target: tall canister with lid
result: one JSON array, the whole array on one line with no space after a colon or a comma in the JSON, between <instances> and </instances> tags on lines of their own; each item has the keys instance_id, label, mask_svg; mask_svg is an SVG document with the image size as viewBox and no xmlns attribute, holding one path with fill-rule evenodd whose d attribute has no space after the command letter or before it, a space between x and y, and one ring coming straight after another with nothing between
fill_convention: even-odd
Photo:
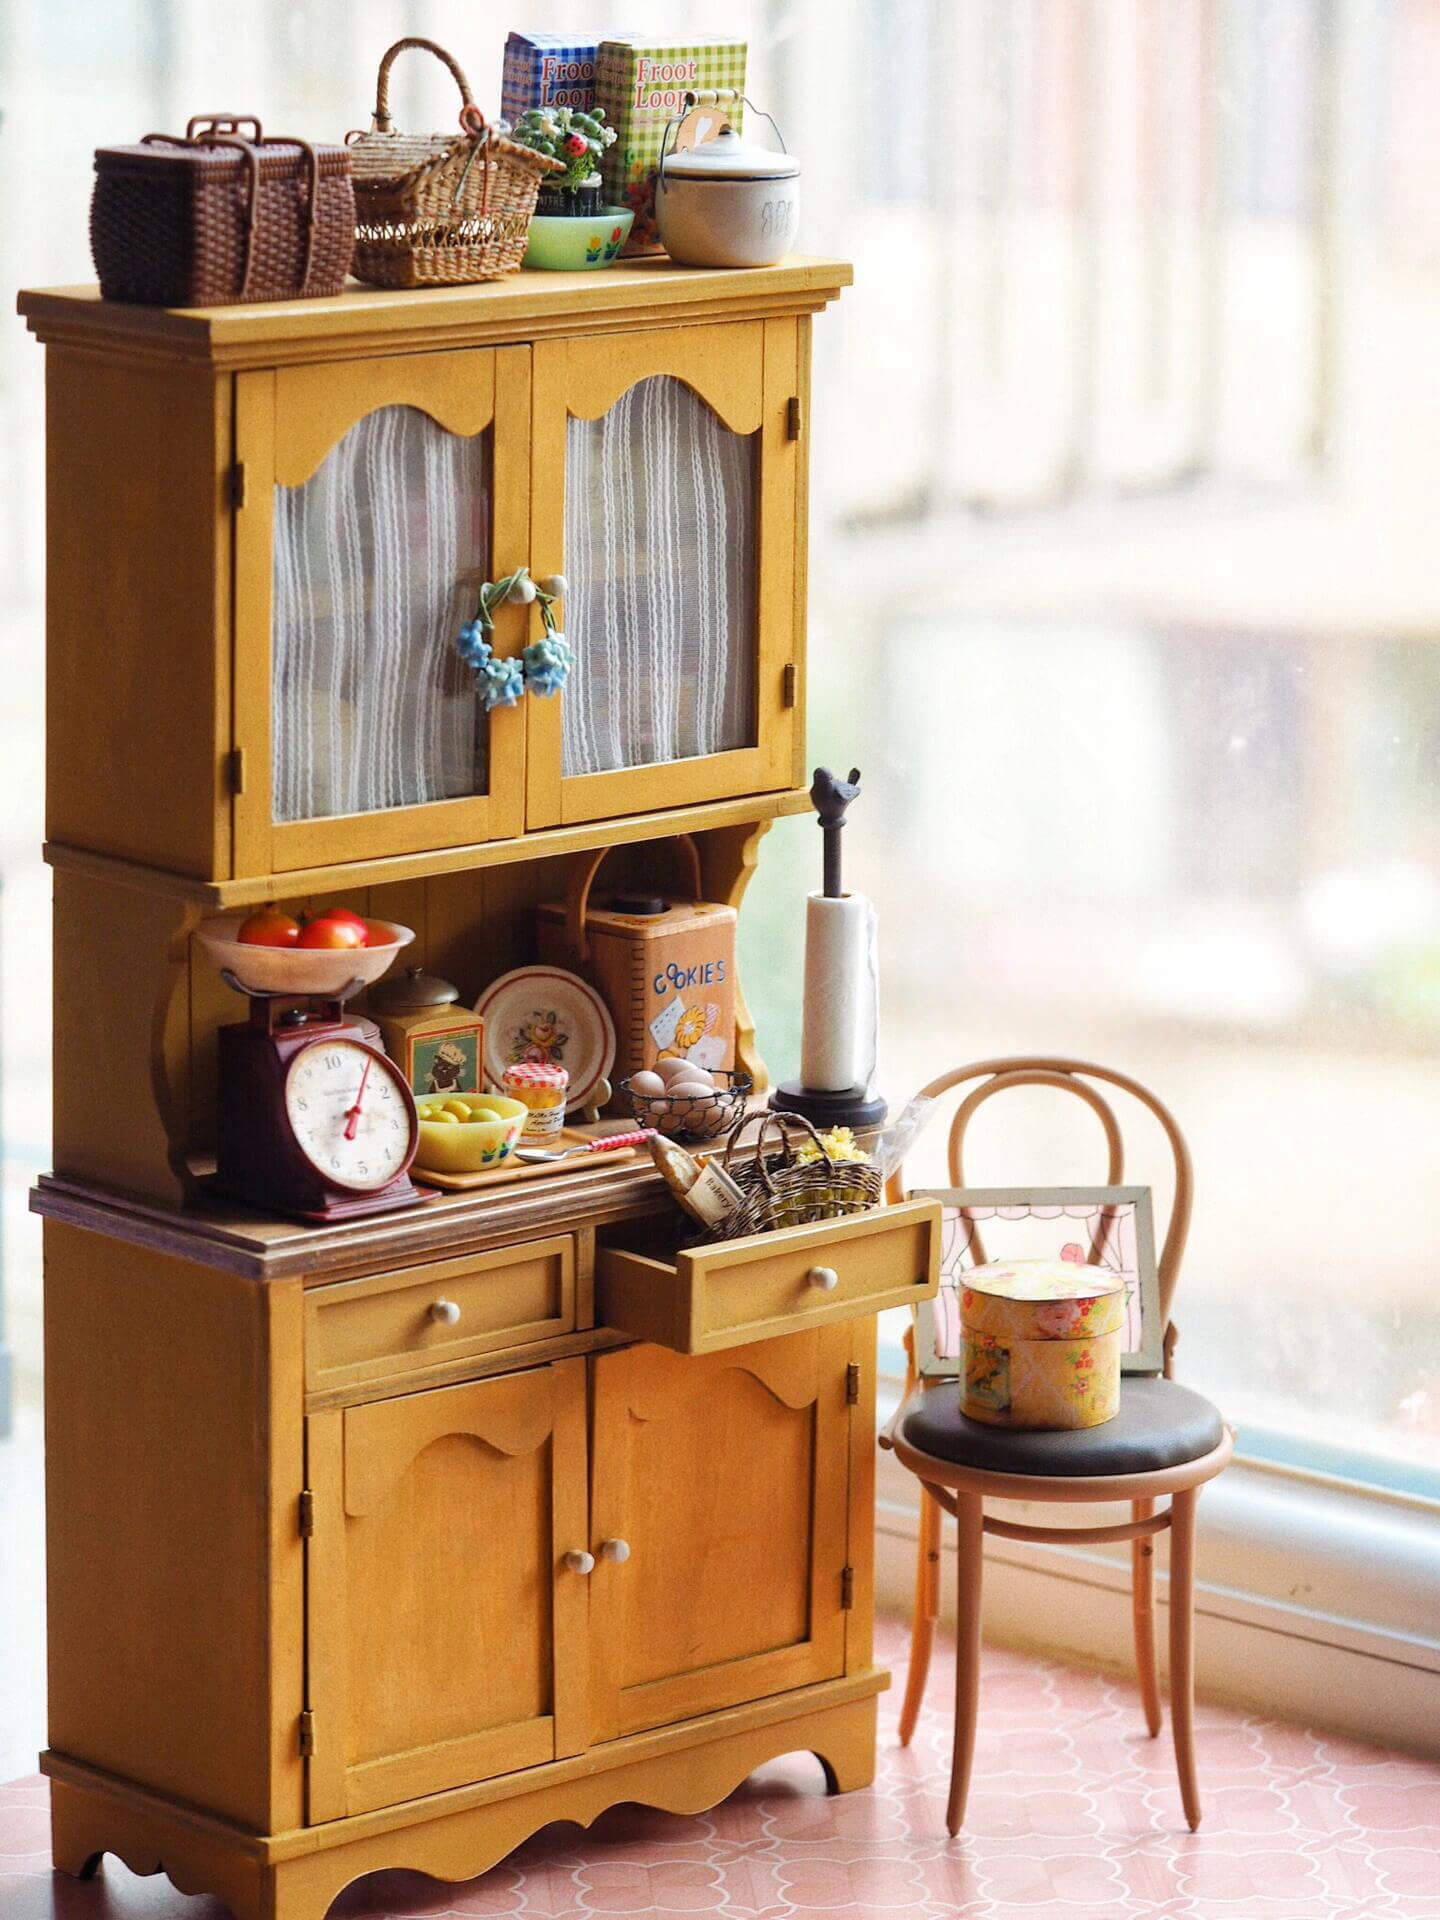
<instances>
[{"instance_id":1,"label":"tall canister with lid","mask_svg":"<svg viewBox=\"0 0 1440 1920\"><path fill-rule=\"evenodd\" d=\"M591 889L604 853L577 870L566 900L542 904L538 911L538 943L541 962L573 967L593 983L610 1009L617 1035L616 1076L629 1075L664 1058L685 1058L712 1072L735 1066L737 910L731 905L702 900L699 852L690 836L677 836L672 845L684 855L690 888L680 895L632 888L595 904Z\"/></svg>"},{"instance_id":2,"label":"tall canister with lid","mask_svg":"<svg viewBox=\"0 0 1440 1920\"><path fill-rule=\"evenodd\" d=\"M1105 1268L1062 1259L996 1262L965 1272L959 1300L963 1343L962 1405L967 1416L984 1424L1035 1430L1064 1430L1101 1425L1118 1412L1126 1298L1123 1280Z\"/></svg>"}]
</instances>

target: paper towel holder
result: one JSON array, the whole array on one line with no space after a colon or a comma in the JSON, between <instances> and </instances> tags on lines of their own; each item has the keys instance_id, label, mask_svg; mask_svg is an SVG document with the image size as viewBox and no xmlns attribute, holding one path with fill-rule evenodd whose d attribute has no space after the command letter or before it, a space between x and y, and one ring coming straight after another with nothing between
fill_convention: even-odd
<instances>
[{"instance_id":1,"label":"paper towel holder","mask_svg":"<svg viewBox=\"0 0 1440 1920\"><path fill-rule=\"evenodd\" d=\"M771 1094L770 1106L777 1111L800 1113L821 1131L836 1127L875 1128L884 1123L888 1103L864 1084L834 1091L806 1087L799 1079L781 1082ZM822 766L815 769L810 793L823 837L823 894L829 898L843 898L841 839L847 811L860 792L860 770L854 767L844 780Z\"/></svg>"}]
</instances>

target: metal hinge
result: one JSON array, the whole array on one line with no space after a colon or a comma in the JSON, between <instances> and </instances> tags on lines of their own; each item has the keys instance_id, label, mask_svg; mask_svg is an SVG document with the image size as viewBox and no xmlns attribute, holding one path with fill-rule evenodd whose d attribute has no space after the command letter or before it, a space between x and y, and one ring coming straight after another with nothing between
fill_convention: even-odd
<instances>
[{"instance_id":1,"label":"metal hinge","mask_svg":"<svg viewBox=\"0 0 1440 1920\"><path fill-rule=\"evenodd\" d=\"M247 481L246 468L244 462L236 462L230 467L226 481L226 496L228 505L234 510L243 509L247 503Z\"/></svg>"},{"instance_id":2,"label":"metal hinge","mask_svg":"<svg viewBox=\"0 0 1440 1920\"><path fill-rule=\"evenodd\" d=\"M846 1374L846 1403L852 1405L858 1404L860 1396L861 1369L858 1363L852 1362L847 1365Z\"/></svg>"},{"instance_id":3,"label":"metal hinge","mask_svg":"<svg viewBox=\"0 0 1440 1920\"><path fill-rule=\"evenodd\" d=\"M244 794L246 781L246 757L244 748L234 748L226 754L226 778L230 793L237 797Z\"/></svg>"},{"instance_id":4,"label":"metal hinge","mask_svg":"<svg viewBox=\"0 0 1440 1920\"><path fill-rule=\"evenodd\" d=\"M298 1727L299 1751L302 1757L311 1757L315 1749L315 1717L313 1711L307 1709L300 1713Z\"/></svg>"},{"instance_id":5,"label":"metal hinge","mask_svg":"<svg viewBox=\"0 0 1440 1920\"><path fill-rule=\"evenodd\" d=\"M798 692L798 670L795 662L789 662L784 666L782 678L782 705L786 708L793 708L797 704Z\"/></svg>"},{"instance_id":6,"label":"metal hinge","mask_svg":"<svg viewBox=\"0 0 1440 1920\"><path fill-rule=\"evenodd\" d=\"M305 1489L299 1494L298 1509L298 1517L299 1533L302 1538L311 1538L315 1531L315 1517L314 1496L311 1490Z\"/></svg>"},{"instance_id":7,"label":"metal hinge","mask_svg":"<svg viewBox=\"0 0 1440 1920\"><path fill-rule=\"evenodd\" d=\"M786 438L791 441L797 441L801 438L803 420L802 409L802 402L799 396L792 396L787 403L786 426Z\"/></svg>"},{"instance_id":8,"label":"metal hinge","mask_svg":"<svg viewBox=\"0 0 1440 1920\"><path fill-rule=\"evenodd\" d=\"M854 1606L854 1595L855 1579L853 1566L847 1565L841 1569L841 1610L852 1610Z\"/></svg>"}]
</instances>

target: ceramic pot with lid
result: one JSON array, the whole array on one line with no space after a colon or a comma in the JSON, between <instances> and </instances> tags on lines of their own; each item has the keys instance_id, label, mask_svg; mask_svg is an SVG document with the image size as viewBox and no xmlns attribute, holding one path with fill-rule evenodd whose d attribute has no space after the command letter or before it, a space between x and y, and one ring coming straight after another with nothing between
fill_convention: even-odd
<instances>
[{"instance_id":1,"label":"ceramic pot with lid","mask_svg":"<svg viewBox=\"0 0 1440 1920\"><path fill-rule=\"evenodd\" d=\"M660 240L673 260L684 265L738 268L771 265L793 247L798 228L800 164L782 145L779 153L746 140L727 125L716 136L686 151L662 151L656 184L656 213Z\"/></svg>"}]
</instances>

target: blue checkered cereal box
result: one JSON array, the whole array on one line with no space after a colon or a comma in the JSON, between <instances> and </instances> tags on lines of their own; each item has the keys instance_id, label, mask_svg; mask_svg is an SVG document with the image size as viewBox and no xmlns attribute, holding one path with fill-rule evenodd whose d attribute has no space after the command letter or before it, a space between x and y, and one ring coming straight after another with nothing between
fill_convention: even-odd
<instances>
[{"instance_id":1,"label":"blue checkered cereal box","mask_svg":"<svg viewBox=\"0 0 1440 1920\"><path fill-rule=\"evenodd\" d=\"M507 39L503 63L501 115L511 126L528 109L543 107L568 107L590 112L595 104L595 76L598 42L577 41L573 35L511 32Z\"/></svg>"}]
</instances>

